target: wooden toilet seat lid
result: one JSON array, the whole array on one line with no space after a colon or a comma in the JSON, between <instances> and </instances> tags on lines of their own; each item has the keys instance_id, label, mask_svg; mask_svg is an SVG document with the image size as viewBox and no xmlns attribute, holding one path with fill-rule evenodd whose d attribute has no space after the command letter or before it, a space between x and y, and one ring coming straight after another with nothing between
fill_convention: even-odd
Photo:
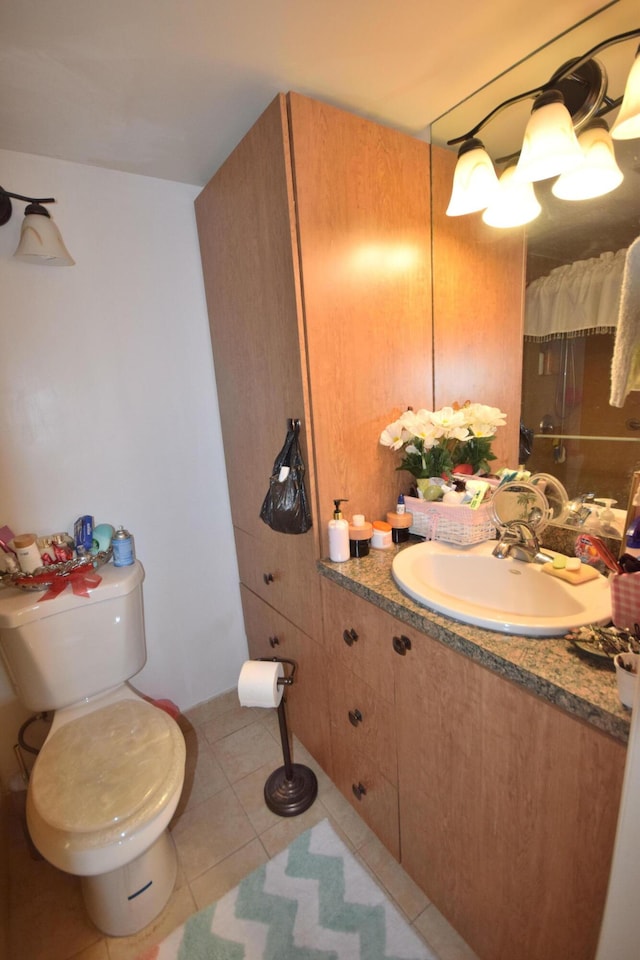
<instances>
[{"instance_id":1,"label":"wooden toilet seat lid","mask_svg":"<svg viewBox=\"0 0 640 960\"><path fill-rule=\"evenodd\" d=\"M175 721L163 711L144 701L122 700L66 723L47 740L39 755L32 773L29 789L32 802L41 818L52 828L75 834L120 830L123 837L138 823L149 819L162 808L183 774L185 748L181 731Z\"/></svg>"}]
</instances>

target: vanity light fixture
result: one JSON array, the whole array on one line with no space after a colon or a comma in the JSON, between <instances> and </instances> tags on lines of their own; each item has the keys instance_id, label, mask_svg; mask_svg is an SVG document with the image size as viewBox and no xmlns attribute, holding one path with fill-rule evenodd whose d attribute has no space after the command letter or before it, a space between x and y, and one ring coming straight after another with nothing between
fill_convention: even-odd
<instances>
[{"instance_id":1,"label":"vanity light fixture","mask_svg":"<svg viewBox=\"0 0 640 960\"><path fill-rule=\"evenodd\" d=\"M497 194L499 183L492 162L481 141L476 138L470 138L463 143L458 152L458 160L455 171L451 198L446 212L448 216L457 216L479 211L485 208Z\"/></svg>"},{"instance_id":2,"label":"vanity light fixture","mask_svg":"<svg viewBox=\"0 0 640 960\"><path fill-rule=\"evenodd\" d=\"M495 160L500 164L518 159L517 166L507 179L507 184L528 183L559 176L564 179L556 195L564 199L584 199L605 194L619 185L623 176L617 167L612 145L604 160L607 140L640 138L640 47L627 81L624 97L613 99L607 93L607 77L603 66L595 59L595 55L613 45L640 36L640 27L602 41L582 56L564 63L545 84L510 98L497 106L467 133L448 141L448 145L462 144L459 151L451 200L446 212L450 217L489 208L497 196L488 171L484 170L484 183L490 184L481 198L475 189L472 197L466 197L465 180L471 185L471 179L463 168L463 176L458 177L458 169L474 151L473 144L481 144L476 135L498 114L511 105L527 99L535 99L519 152ZM590 124L618 106L620 111L610 134L600 126ZM500 218L495 207L484 220L489 223ZM598 169L598 185L587 183L595 174L586 171ZM492 223L511 227L515 223ZM489 157L483 146L484 157Z\"/></svg>"},{"instance_id":3,"label":"vanity light fixture","mask_svg":"<svg viewBox=\"0 0 640 960\"><path fill-rule=\"evenodd\" d=\"M623 181L624 176L617 163L608 125L604 119L597 119L590 122L579 135L578 140L581 149L582 159L579 165L564 173L556 180L552 187L552 193L560 199L577 201L602 196L614 190Z\"/></svg>"},{"instance_id":4,"label":"vanity light fixture","mask_svg":"<svg viewBox=\"0 0 640 960\"><path fill-rule=\"evenodd\" d=\"M541 213L541 208L534 191L532 183L528 182L520 182L515 178L516 164L512 163L505 168L499 179L499 189L497 195L483 213L482 218L487 225L500 228L505 228L521 226L534 220Z\"/></svg>"},{"instance_id":5,"label":"vanity light fixture","mask_svg":"<svg viewBox=\"0 0 640 960\"><path fill-rule=\"evenodd\" d=\"M27 203L19 243L14 255L18 259L28 262L52 266L73 266L75 262L66 248L59 231L44 204L56 203L55 198L34 198L7 191L0 187L0 227L8 222L12 214L11 198Z\"/></svg>"},{"instance_id":6,"label":"vanity light fixture","mask_svg":"<svg viewBox=\"0 0 640 960\"><path fill-rule=\"evenodd\" d=\"M627 81L622 103L617 117L611 131L613 139L632 139L640 137L640 47L638 47L637 53Z\"/></svg>"}]
</instances>

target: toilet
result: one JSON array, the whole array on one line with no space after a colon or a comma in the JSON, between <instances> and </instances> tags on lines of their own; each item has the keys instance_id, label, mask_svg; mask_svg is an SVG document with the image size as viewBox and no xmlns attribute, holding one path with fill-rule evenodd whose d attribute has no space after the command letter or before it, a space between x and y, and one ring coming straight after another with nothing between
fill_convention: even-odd
<instances>
[{"instance_id":1,"label":"toilet","mask_svg":"<svg viewBox=\"0 0 640 960\"><path fill-rule=\"evenodd\" d=\"M0 650L18 699L34 712L55 711L49 732L33 767L27 793L27 822L31 838L42 856L60 870L80 876L85 905L94 925L110 936L128 936L141 930L162 911L173 891L177 869L177 858L168 825L178 803L184 782L185 742L179 726L171 716L138 694L127 682L141 670L146 660L142 591L144 569L139 561L119 568L110 563L99 567L100 584L79 596L69 587L52 599L43 599L45 594L11 587L0 590Z\"/></svg>"}]
</instances>

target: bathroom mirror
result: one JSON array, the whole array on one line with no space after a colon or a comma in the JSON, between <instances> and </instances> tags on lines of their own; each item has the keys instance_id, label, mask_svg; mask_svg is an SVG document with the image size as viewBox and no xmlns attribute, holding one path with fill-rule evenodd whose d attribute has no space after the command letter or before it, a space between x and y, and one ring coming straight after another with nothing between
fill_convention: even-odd
<instances>
[{"instance_id":1,"label":"bathroom mirror","mask_svg":"<svg viewBox=\"0 0 640 960\"><path fill-rule=\"evenodd\" d=\"M533 441L521 445L521 457L529 471L555 475L571 498L592 492L600 499L608 498L625 511L633 472L640 468L640 392L632 392L621 409L609 405L611 360L618 302L613 293L602 332L559 337L552 328L539 339L528 339L526 317L523 350L522 421ZM556 270L579 272L591 280L600 266L617 268L619 284L625 249L640 233L640 140L614 141L616 158L625 175L622 185L602 198L583 201L557 200L551 193L552 180L536 182L534 190L542 208L540 216L525 228L527 241L526 290L536 281ZM640 14L636 0L620 0L572 29L509 70L432 124L431 141L440 146L468 131L506 99L545 83L565 62L579 56L609 37L640 27ZM478 133L493 160L518 152L531 108L531 98L507 108ZM614 45L596 56L608 78L608 90L613 98L621 95L639 43L637 38ZM611 125L616 115L615 109L605 116Z\"/></svg>"}]
</instances>

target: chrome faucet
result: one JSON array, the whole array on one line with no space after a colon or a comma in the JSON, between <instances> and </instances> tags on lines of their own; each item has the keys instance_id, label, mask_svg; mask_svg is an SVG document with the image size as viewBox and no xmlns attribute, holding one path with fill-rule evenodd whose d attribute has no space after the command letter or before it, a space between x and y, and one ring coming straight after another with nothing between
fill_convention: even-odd
<instances>
[{"instance_id":1,"label":"chrome faucet","mask_svg":"<svg viewBox=\"0 0 640 960\"><path fill-rule=\"evenodd\" d=\"M492 552L493 556L502 559L508 557L530 563L539 563L543 564L552 561L553 557L541 551L538 539L531 526L525 521L516 519L507 522L501 529L499 541Z\"/></svg>"},{"instance_id":2,"label":"chrome faucet","mask_svg":"<svg viewBox=\"0 0 640 960\"><path fill-rule=\"evenodd\" d=\"M595 500L595 493L588 493L580 495L569 502L565 519L565 523L576 526L583 526L591 514L592 510L587 504L593 504Z\"/></svg>"}]
</instances>

